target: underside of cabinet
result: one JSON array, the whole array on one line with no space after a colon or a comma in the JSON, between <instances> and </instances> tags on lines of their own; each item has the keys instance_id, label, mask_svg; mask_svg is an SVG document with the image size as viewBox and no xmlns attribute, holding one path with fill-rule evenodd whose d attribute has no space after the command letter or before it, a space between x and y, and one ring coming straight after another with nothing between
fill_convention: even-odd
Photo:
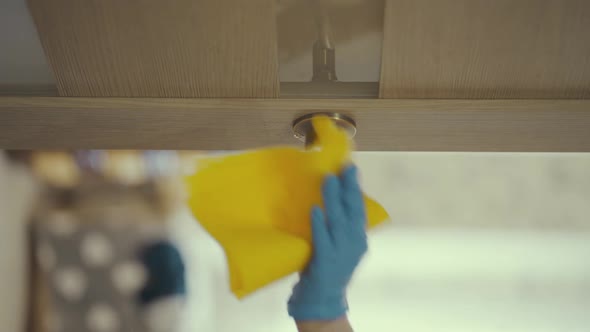
<instances>
[{"instance_id":1,"label":"underside of cabinet","mask_svg":"<svg viewBox=\"0 0 590 332\"><path fill-rule=\"evenodd\" d=\"M11 149L105 148L116 149L244 149L273 144L299 144L292 136L291 123L297 116L320 111L338 112L353 117L358 126L357 147L361 150L436 151L590 151L590 75L590 44L586 35L590 29L590 2L582 0L553 1L549 0L486 1L480 0L421 0L315 1L273 0L230 0L124 1L28 0L28 7L22 7L38 43L39 56L51 77L44 81L31 70L30 79L17 80L10 70L20 57L0 58L6 79L0 80L0 147ZM333 52L335 76L330 79L312 79L314 45L330 37L326 43Z\"/></svg>"}]
</instances>

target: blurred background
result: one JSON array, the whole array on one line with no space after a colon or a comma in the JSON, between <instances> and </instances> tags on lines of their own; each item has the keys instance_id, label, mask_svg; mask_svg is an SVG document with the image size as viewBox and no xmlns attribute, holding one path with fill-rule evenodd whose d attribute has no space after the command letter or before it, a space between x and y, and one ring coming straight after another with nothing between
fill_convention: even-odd
<instances>
[{"instance_id":1,"label":"blurred background","mask_svg":"<svg viewBox=\"0 0 590 332\"><path fill-rule=\"evenodd\" d=\"M370 235L370 251L356 274L349 292L350 315L356 331L393 331L416 332L436 331L471 332L503 331L507 332L588 331L590 327L590 219L590 154L427 153L361 152L354 155L365 191L384 205L392 217L392 223L374 230ZM200 227L185 208L180 208L171 219L173 235L184 255L188 271L188 304L182 320L183 331L267 331L280 332L294 331L295 327L286 313L286 302L297 276L288 277L240 301L229 292L224 256L220 248ZM24 244L26 210L34 198L35 185L26 169L8 161L2 154L0 161L0 244L0 263L5 271L0 288L0 330L8 331L19 323L25 300L26 248Z\"/></svg>"}]
</instances>

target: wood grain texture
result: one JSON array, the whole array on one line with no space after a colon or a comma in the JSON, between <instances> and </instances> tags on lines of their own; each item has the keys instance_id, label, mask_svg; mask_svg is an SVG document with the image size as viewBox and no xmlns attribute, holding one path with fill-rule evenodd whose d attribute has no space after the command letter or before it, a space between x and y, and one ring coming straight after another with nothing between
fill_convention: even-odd
<instances>
[{"instance_id":1,"label":"wood grain texture","mask_svg":"<svg viewBox=\"0 0 590 332\"><path fill-rule=\"evenodd\" d=\"M264 98L277 97L279 92L275 5L275 0L177 0L173 1L141 0L91 0L87 1L67 0L28 0L30 11L34 19L45 52L55 76L59 93L63 96L134 97L225 97Z\"/></svg>"},{"instance_id":2,"label":"wood grain texture","mask_svg":"<svg viewBox=\"0 0 590 332\"><path fill-rule=\"evenodd\" d=\"M286 98L290 99L297 98L305 98L309 99L322 98L331 98L335 99L344 98L377 98L379 93L379 82L344 82L340 81L326 82L318 81L314 82L310 81L308 82L280 82L280 98ZM4 85L0 84L0 96L20 96L53 97L59 96L55 85Z\"/></svg>"},{"instance_id":3,"label":"wood grain texture","mask_svg":"<svg viewBox=\"0 0 590 332\"><path fill-rule=\"evenodd\" d=\"M356 142L360 150L427 151L590 151L590 100L409 100L375 99L159 99L28 97L0 97L0 149L71 149L86 148L123 149L171 149L230 150L247 149L276 144L300 144L292 137L291 124L297 116L318 111L337 111L353 117L357 123L358 132Z\"/></svg>"},{"instance_id":4,"label":"wood grain texture","mask_svg":"<svg viewBox=\"0 0 590 332\"><path fill-rule=\"evenodd\" d=\"M590 43L588 37L590 30L590 1L584 0L437 0L386 0L380 94L381 98L590 98Z\"/></svg>"}]
</instances>

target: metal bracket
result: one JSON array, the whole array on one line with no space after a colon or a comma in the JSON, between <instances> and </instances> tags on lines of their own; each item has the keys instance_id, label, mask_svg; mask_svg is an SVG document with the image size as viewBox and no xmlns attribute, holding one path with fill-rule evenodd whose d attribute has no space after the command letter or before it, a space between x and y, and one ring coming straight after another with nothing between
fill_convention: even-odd
<instances>
[{"instance_id":1,"label":"metal bracket","mask_svg":"<svg viewBox=\"0 0 590 332\"><path fill-rule=\"evenodd\" d=\"M311 121L314 116L325 116L330 118L338 126L344 129L352 139L355 135L357 130L355 121L351 118L340 113L332 112L318 112L314 113L310 113L302 116L294 120L292 124L293 135L307 146L311 145L315 139L316 136Z\"/></svg>"}]
</instances>

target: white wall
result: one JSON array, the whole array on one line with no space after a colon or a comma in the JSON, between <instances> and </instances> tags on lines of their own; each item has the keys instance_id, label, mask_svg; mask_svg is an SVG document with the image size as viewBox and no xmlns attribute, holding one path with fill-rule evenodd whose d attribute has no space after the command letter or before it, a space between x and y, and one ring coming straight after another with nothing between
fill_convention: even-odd
<instances>
[{"instance_id":1,"label":"white wall","mask_svg":"<svg viewBox=\"0 0 590 332\"><path fill-rule=\"evenodd\" d=\"M586 261L590 254L590 233L558 232L541 233L526 231L515 231L398 229L393 228L372 234L371 252L357 274L349 294L352 322L357 331L390 331L421 332L442 331L465 332L501 331L514 332L538 332L587 331L590 321L588 310L590 303L590 264ZM295 278L291 277L257 293L241 302L237 301L229 294L225 280L221 278L210 279L211 287L217 291L211 299L217 313L209 319L215 323L215 331L224 332L236 331L253 332L267 331L280 332L295 331L293 324L285 312L285 303ZM191 276L197 282L202 278L200 274Z\"/></svg>"},{"instance_id":2,"label":"white wall","mask_svg":"<svg viewBox=\"0 0 590 332\"><path fill-rule=\"evenodd\" d=\"M2 0L0 3L0 43L1 47L0 56L0 84L53 84L54 80L46 60L32 20L27 9L26 0Z\"/></svg>"},{"instance_id":3,"label":"white wall","mask_svg":"<svg viewBox=\"0 0 590 332\"><path fill-rule=\"evenodd\" d=\"M28 215L29 207L35 192L35 186L26 172L21 168L15 167L7 162L0 150L0 268L2 272L0 279L0 331L20 331L24 328L26 299L28 250L26 245L27 231L26 222Z\"/></svg>"}]
</instances>

